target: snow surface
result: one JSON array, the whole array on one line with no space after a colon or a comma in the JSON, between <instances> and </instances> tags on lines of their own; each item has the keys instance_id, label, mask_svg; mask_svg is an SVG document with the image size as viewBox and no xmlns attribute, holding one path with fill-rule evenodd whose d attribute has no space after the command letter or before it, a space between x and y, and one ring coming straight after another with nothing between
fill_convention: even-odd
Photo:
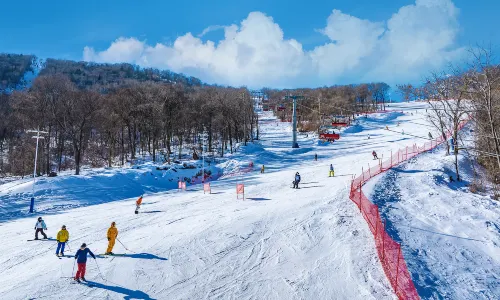
<instances>
[{"instance_id":1,"label":"snow surface","mask_svg":"<svg viewBox=\"0 0 500 300\"><path fill-rule=\"evenodd\" d=\"M403 251L407 264L420 296L424 299L500 299L500 208L499 201L492 200L489 196L470 193L467 186L472 180L471 162L461 155L460 162L463 181L450 183L449 176L454 174L454 156L445 156L445 146L416 157L368 183L363 189L369 192L369 198L377 204L384 219L388 220L387 228L392 237L403 244Z\"/></svg>"},{"instance_id":2,"label":"snow surface","mask_svg":"<svg viewBox=\"0 0 500 300\"><path fill-rule=\"evenodd\" d=\"M424 114L426 103L391 104L392 112L359 117L357 125L344 131L340 140L329 146L318 146L315 134L299 134L300 149L291 149L291 127L289 123L281 123L268 113L261 115L261 141L241 148L231 159L213 167L228 171L254 161L256 170L264 163L267 173L252 172L242 176L225 176L212 183L212 194L204 194L200 185L189 186L186 192L178 192L165 183L171 177L143 180L149 170L147 165L134 169L90 171L84 175L47 178L38 187L37 207L43 214L48 227L48 235L54 237L61 225L66 225L70 234L70 256L83 241L97 254L102 254L107 246L106 230L112 221L117 222L121 244L117 242L114 252L126 254L118 257L98 256L97 260L89 259L86 276L95 286L70 285L74 261L71 257L59 259L54 255L56 243L51 241L25 241L33 238L35 218L27 218L20 208L27 209L30 183L22 180L0 185L1 233L9 241L0 245L0 294L3 299L286 299L396 299L378 259L373 238L364 219L349 198L350 177L374 162L370 153L375 149L381 157L404 146L423 142L431 128L426 125ZM441 246L437 244L411 244L403 241L405 254L413 276L435 274L446 277L445 269L412 271L411 251ZM465 204L463 214L487 218L498 225L498 211L487 212L468 210ZM491 231L489 251L484 251L484 261L498 253L498 231ZM444 262L448 272L467 272L475 276L476 261L454 267ZM236 200L235 183L245 183L245 200ZM134 214L136 196L146 191L140 215ZM291 189L291 182L296 171L302 175L301 190ZM441 291L451 292L447 281L442 281L438 295L450 295ZM336 177L328 178L329 163L335 164ZM482 222L478 221L466 224L473 233ZM411 211L422 220L427 214L422 209ZM491 270L498 269L498 259L491 259ZM412 235L423 236L423 232L415 230ZM483 289L491 289L496 286L483 285ZM393 209L384 217L391 218ZM313 158L316 152L318 156L317 163ZM490 295L498 295L493 289ZM392 131L385 130L386 124Z\"/></svg>"}]
</instances>

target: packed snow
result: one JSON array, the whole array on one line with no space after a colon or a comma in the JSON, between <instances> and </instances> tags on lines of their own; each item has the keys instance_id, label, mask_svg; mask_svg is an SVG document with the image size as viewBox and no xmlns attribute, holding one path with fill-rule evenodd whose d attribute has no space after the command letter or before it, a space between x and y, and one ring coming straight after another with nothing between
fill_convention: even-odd
<instances>
[{"instance_id":1,"label":"packed snow","mask_svg":"<svg viewBox=\"0 0 500 300\"><path fill-rule=\"evenodd\" d=\"M375 164L370 153L375 149L381 158L407 145L420 144L433 129L425 123L425 103L391 104L391 112L358 117L354 125L343 131L340 140L326 146L318 146L316 134L299 134L299 149L291 149L291 124L279 122L268 112L261 114L261 141L244 146L227 160L211 166L213 173L226 174L211 182L212 194L204 194L201 185L189 185L186 191L176 191L177 177L145 163L134 168L90 170L83 175L65 175L54 178L45 178L37 183L37 214L28 215L31 182L28 178L0 185L0 232L9 241L0 245L0 293L3 299L304 299L396 299L378 259L373 238L364 219L349 198L350 179L370 164ZM433 227L451 221L441 233L480 240L487 243L481 251L479 242L443 236L433 242L425 231L415 229L403 235L396 228L392 233L402 239L404 255L421 294L427 291L418 283L425 278L438 279L423 298L462 297L466 299L477 298L474 290L484 290L483 297L499 298L498 287L491 279L498 278L499 223L498 204L484 197L474 196L477 205L467 205L468 201L460 201L460 215L453 219L454 203L445 198L439 204L419 205L416 195L401 192L396 203L408 205L408 209L386 209L383 214L395 228L417 227L424 230L435 231ZM32 241L36 219L40 214L44 217L50 237L54 237L61 226L66 225L70 234L69 248L62 259L55 257L55 241ZM87 278L93 286L73 284L74 253L84 241L98 257L87 262ZM425 269L418 269L426 252L437 253L446 244L457 250L471 244L459 262L451 255L429 256ZM404 186L420 192L440 188L452 193L468 193L463 190L432 182L418 181L429 186L420 189L410 180L400 176ZM112 221L117 223L119 240L112 251L122 256L102 256L107 246L106 231ZM392 173L379 176L365 187L376 197L377 184ZM236 183L245 183L245 200L236 200ZM474 286L462 286L463 294L452 291L458 283L474 278ZM302 179L299 190L290 188L295 172L300 172ZM140 214L134 214L136 197L145 193ZM253 160L255 171L243 174L237 171L247 166ZM442 155L429 158L439 170ZM335 177L328 178L329 164L335 165ZM428 226L409 224L410 220L423 220ZM449 218L437 218L431 214L444 214L447 209ZM489 230L479 236L471 234L480 230ZM264 175L258 172L262 163L265 167ZM422 164L422 176L429 165ZM479 252L482 259L472 259ZM379 201L395 202L390 198ZM487 219L490 227L483 228Z\"/></svg>"},{"instance_id":2,"label":"packed snow","mask_svg":"<svg viewBox=\"0 0 500 300\"><path fill-rule=\"evenodd\" d=\"M387 228L392 237L401 242L408 267L420 296L424 299L500 299L500 208L499 201L491 199L489 195L472 194L467 186L473 180L471 163L465 156L459 156L463 182L450 182L449 175L455 176L454 156L447 156L444 146L414 158L371 181L364 188L372 201L377 204L384 219L388 220Z\"/></svg>"}]
</instances>

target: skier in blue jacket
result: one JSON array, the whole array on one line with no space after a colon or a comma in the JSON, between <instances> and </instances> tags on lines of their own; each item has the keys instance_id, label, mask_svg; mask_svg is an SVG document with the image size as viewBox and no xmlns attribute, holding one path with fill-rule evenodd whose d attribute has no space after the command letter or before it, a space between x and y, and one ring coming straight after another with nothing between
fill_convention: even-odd
<instances>
[{"instance_id":1,"label":"skier in blue jacket","mask_svg":"<svg viewBox=\"0 0 500 300\"><path fill-rule=\"evenodd\" d=\"M86 281L85 276L87 258L87 254L90 254L95 260L95 256L90 249L86 248L86 244L84 242L76 253L75 255L75 259L77 260L78 269L77 271L74 279L78 282L80 282L80 278L84 281Z\"/></svg>"},{"instance_id":2,"label":"skier in blue jacket","mask_svg":"<svg viewBox=\"0 0 500 300\"><path fill-rule=\"evenodd\" d=\"M293 182L293 188L297 188L298 190L298 185L301 179L300 174L299 176L299 172L298 171L295 175L295 180Z\"/></svg>"},{"instance_id":3,"label":"skier in blue jacket","mask_svg":"<svg viewBox=\"0 0 500 300\"><path fill-rule=\"evenodd\" d=\"M45 223L42 218L43 217L39 217L35 226L35 231L36 229L35 236L35 240L38 240L38 234L40 231L43 236L45 240L46 238L47 240L47 235L45 234L43 230L47 230L47 227Z\"/></svg>"}]
</instances>

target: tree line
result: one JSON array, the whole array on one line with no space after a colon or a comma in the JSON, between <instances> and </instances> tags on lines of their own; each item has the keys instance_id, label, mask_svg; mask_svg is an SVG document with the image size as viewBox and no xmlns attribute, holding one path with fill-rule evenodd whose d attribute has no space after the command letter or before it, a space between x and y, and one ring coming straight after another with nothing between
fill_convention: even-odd
<instances>
[{"instance_id":1,"label":"tree line","mask_svg":"<svg viewBox=\"0 0 500 300\"><path fill-rule=\"evenodd\" d=\"M321 126L326 124L324 119L328 119L332 116L349 116L354 117L358 114L364 112L370 112L380 110L385 110L387 105L390 100L390 86L382 82L380 83L372 83L353 85L342 85L309 89L280 90L267 88L263 89L264 97L268 100L268 104L283 121L292 119L292 105L291 100L286 99L286 95L296 95L303 96L297 102L297 106L299 121L299 127L305 130L314 131L319 130ZM284 110L279 110L278 107L284 107Z\"/></svg>"},{"instance_id":2,"label":"tree line","mask_svg":"<svg viewBox=\"0 0 500 300\"><path fill-rule=\"evenodd\" d=\"M166 161L182 155L184 147L188 146L195 157L200 154L200 135L205 132L207 137L207 151L223 156L226 151L233 152L235 143L253 141L257 124L250 93L246 88L233 88L199 85L188 85L178 82L124 79L118 84L95 84L81 87L65 74L39 75L33 82L30 88L0 95L0 173L12 175L26 175L33 171L35 142L27 130L38 129L46 132L39 148L37 173L46 174L54 170L74 169L78 175L83 164L95 167L124 165L126 161L133 160L140 154L149 154L154 161Z\"/></svg>"},{"instance_id":3,"label":"tree line","mask_svg":"<svg viewBox=\"0 0 500 300\"><path fill-rule=\"evenodd\" d=\"M455 157L455 180L461 180L458 157L460 151L470 158L474 168L474 161L476 161L487 170L488 180L496 185L500 184L500 65L495 62L492 50L480 47L470 48L468 63L464 66L450 66L446 71L432 73L419 87L414 87L409 84L398 86L400 92L406 100L418 99L429 103L427 117L440 134L445 138L447 133L451 134L453 145L452 153ZM472 132L472 140L468 140L466 135L462 135L459 126L465 120L469 121ZM479 176L478 170L474 169L474 180L478 180ZM450 155L450 146L447 142L446 149ZM475 183L479 186L483 184ZM497 192L500 197L500 191Z\"/></svg>"}]
</instances>

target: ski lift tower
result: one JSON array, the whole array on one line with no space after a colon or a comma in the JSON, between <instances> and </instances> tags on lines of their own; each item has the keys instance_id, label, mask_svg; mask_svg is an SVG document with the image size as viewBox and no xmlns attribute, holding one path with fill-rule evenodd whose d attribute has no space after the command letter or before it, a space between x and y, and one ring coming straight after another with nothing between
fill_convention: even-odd
<instances>
[{"instance_id":1,"label":"ski lift tower","mask_svg":"<svg viewBox=\"0 0 500 300\"><path fill-rule=\"evenodd\" d=\"M292 99L293 101L293 105L292 124L292 129L293 135L292 148L299 148L297 141L297 117L296 113L297 101L299 99L305 98L303 96L291 95L287 95L286 94L285 99Z\"/></svg>"}]
</instances>

